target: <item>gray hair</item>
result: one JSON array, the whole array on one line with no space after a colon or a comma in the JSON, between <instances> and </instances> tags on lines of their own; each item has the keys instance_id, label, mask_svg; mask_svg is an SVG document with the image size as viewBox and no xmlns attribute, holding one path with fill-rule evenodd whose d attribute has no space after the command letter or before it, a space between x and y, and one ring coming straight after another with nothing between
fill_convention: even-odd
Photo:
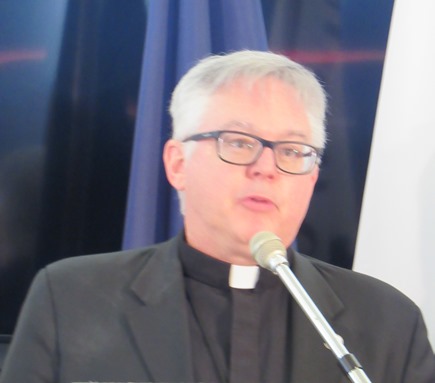
<instances>
[{"instance_id":1,"label":"gray hair","mask_svg":"<svg viewBox=\"0 0 435 383\"><path fill-rule=\"evenodd\" d=\"M174 139L181 140L198 131L203 116L207 109L210 97L220 88L238 79L242 78L246 80L248 84L267 77L274 77L292 86L297 92L306 109L311 129L312 139L311 144L317 148L324 149L326 142L325 115L326 115L327 99L325 91L319 81L313 73L301 65L282 55L269 52L244 50L224 55L215 55L204 58L188 71L180 81L173 92L169 110L172 118Z\"/></svg>"},{"instance_id":2,"label":"gray hair","mask_svg":"<svg viewBox=\"0 0 435 383\"><path fill-rule=\"evenodd\" d=\"M322 150L324 149L326 142L325 118L327 105L326 93L319 81L313 73L301 65L282 55L268 52L246 50L222 55L215 55L204 58L188 71L181 79L173 92L169 110L172 118L173 132L172 137L180 141L197 132L201 124L202 118L207 110L211 96L222 87L231 83L236 80L243 79L248 86L266 77L274 77L293 87L298 94L305 108L311 129L312 145ZM187 142L185 146L185 157L190 155L194 142ZM184 212L184 193L179 191L180 208L182 215Z\"/></svg>"}]
</instances>

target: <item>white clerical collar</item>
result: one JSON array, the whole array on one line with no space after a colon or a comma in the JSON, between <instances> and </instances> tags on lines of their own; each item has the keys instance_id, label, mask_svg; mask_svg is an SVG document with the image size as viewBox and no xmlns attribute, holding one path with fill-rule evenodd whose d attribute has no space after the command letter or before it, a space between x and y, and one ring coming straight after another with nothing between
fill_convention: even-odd
<instances>
[{"instance_id":1,"label":"white clerical collar","mask_svg":"<svg viewBox=\"0 0 435 383\"><path fill-rule=\"evenodd\" d=\"M244 289L254 289L259 278L259 267L254 265L255 266L244 266L231 264L229 275L229 286L233 288Z\"/></svg>"}]
</instances>

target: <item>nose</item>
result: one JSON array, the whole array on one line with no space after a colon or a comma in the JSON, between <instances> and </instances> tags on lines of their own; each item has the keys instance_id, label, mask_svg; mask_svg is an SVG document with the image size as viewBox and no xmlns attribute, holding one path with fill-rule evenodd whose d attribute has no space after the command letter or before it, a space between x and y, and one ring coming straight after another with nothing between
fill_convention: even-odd
<instances>
[{"instance_id":1,"label":"nose","mask_svg":"<svg viewBox=\"0 0 435 383\"><path fill-rule=\"evenodd\" d=\"M278 170L276 166L275 158L274 153L272 149L267 147L264 147L262 152L257 161L247 167L247 171L249 176L256 177L262 176L268 178L272 178L276 175Z\"/></svg>"}]
</instances>

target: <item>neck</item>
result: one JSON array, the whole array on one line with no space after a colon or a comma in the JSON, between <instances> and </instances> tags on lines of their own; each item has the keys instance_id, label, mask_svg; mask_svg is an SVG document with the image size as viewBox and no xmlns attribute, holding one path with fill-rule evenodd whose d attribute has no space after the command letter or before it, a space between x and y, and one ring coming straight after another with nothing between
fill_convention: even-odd
<instances>
[{"instance_id":1,"label":"neck","mask_svg":"<svg viewBox=\"0 0 435 383\"><path fill-rule=\"evenodd\" d=\"M192 247L209 256L224 262L236 265L249 266L256 265L256 263L249 251L249 246L248 242L238 241L233 238L223 239L217 236L211 236L207 233L195 234L190 231L186 228L185 230L186 242Z\"/></svg>"}]
</instances>

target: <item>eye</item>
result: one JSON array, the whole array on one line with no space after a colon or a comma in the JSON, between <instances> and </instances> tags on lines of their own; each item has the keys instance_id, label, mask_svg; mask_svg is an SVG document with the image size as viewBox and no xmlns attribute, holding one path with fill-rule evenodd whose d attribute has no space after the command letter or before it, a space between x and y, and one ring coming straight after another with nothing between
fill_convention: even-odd
<instances>
[{"instance_id":1,"label":"eye","mask_svg":"<svg viewBox=\"0 0 435 383\"><path fill-rule=\"evenodd\" d=\"M281 148L280 149L280 153L283 157L290 158L300 158L304 157L304 153L301 151L295 148L291 147L283 147Z\"/></svg>"},{"instance_id":2,"label":"eye","mask_svg":"<svg viewBox=\"0 0 435 383\"><path fill-rule=\"evenodd\" d=\"M238 139L234 139L227 141L227 144L235 148L237 148L244 149L242 148L250 149L254 146L252 142L246 139L240 138L236 138Z\"/></svg>"},{"instance_id":3,"label":"eye","mask_svg":"<svg viewBox=\"0 0 435 383\"><path fill-rule=\"evenodd\" d=\"M236 150L237 149L249 151L255 148L256 146L256 142L253 138L239 134L228 133L226 134L221 136L221 139L225 146L232 149Z\"/></svg>"}]
</instances>

